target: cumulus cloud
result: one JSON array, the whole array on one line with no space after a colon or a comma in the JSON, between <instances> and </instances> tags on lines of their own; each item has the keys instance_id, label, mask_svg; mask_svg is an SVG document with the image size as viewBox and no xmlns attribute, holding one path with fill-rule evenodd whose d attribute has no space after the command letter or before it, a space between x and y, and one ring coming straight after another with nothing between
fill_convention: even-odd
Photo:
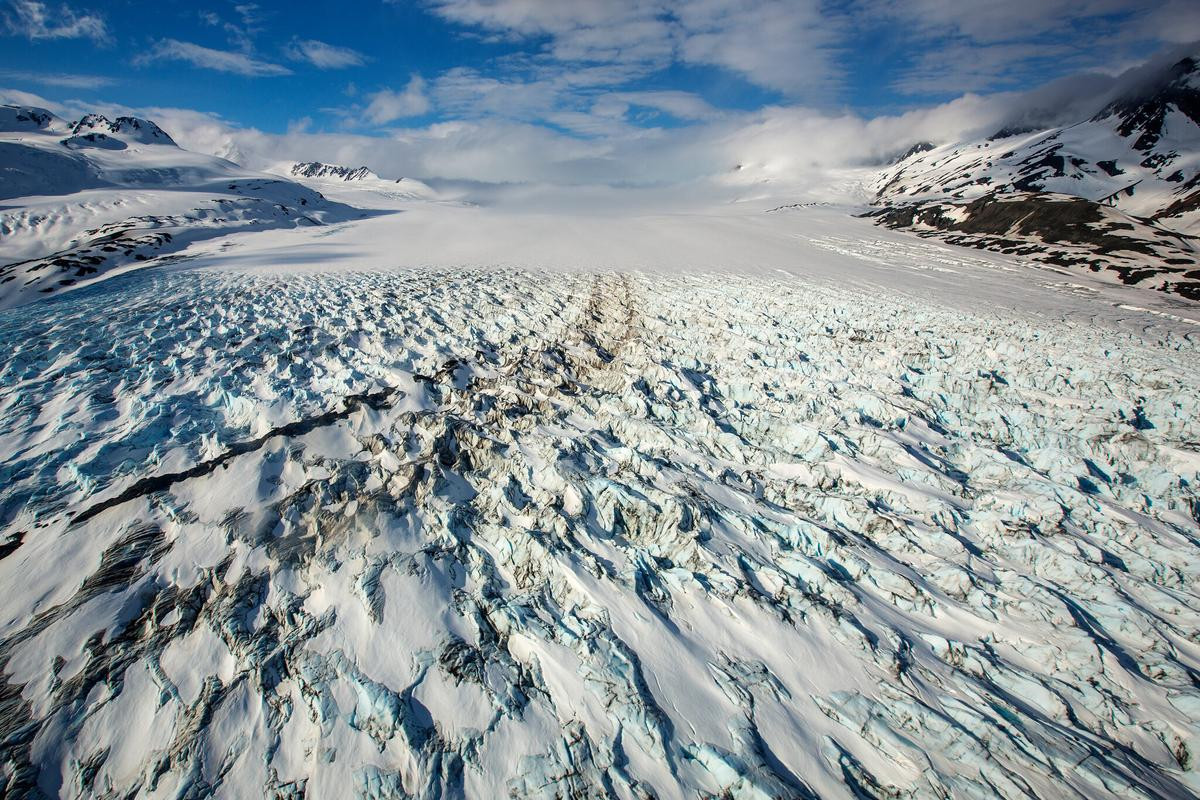
<instances>
[{"instance_id":1,"label":"cumulus cloud","mask_svg":"<svg viewBox=\"0 0 1200 800\"><path fill-rule=\"evenodd\" d=\"M1148 38L1179 44L1200 40L1200 7L1192 0L1163 0L1152 4L1145 14L1136 21L1137 33Z\"/></svg>"},{"instance_id":2,"label":"cumulus cloud","mask_svg":"<svg viewBox=\"0 0 1200 800\"><path fill-rule=\"evenodd\" d=\"M1068 32L1090 21L1095 22L1107 17L1138 12L1147 5L1136 0L1010 0L1004 3L996 3L989 0L860 0L860 8L865 12L901 25L917 34L937 36L956 35L977 42L985 43L1032 39L1046 34Z\"/></svg>"},{"instance_id":3,"label":"cumulus cloud","mask_svg":"<svg viewBox=\"0 0 1200 800\"><path fill-rule=\"evenodd\" d=\"M49 110L63 116L71 113L64 104L53 102L36 94L22 90L9 88L0 88L0 104L8 104L41 108Z\"/></svg>"},{"instance_id":4,"label":"cumulus cloud","mask_svg":"<svg viewBox=\"0 0 1200 800\"><path fill-rule=\"evenodd\" d=\"M681 120L703 120L718 116L720 112L701 97L693 93L675 90L661 90L657 91L635 91L613 92L602 96L593 107L594 112L603 113L606 106L611 109L610 113L620 110L622 116L628 106L638 106L662 111ZM607 106L611 103L621 104L619 107Z\"/></svg>"},{"instance_id":5,"label":"cumulus cloud","mask_svg":"<svg viewBox=\"0 0 1200 800\"><path fill-rule=\"evenodd\" d=\"M1164 53L1125 75L1083 74L1055 81L1032 91L965 95L953 100L903 112L873 116L794 105L774 105L752 111L719 111L683 92L612 92L601 89L582 111L556 111L546 125L494 114L421 125L398 126L381 135L314 131L309 120L299 120L284 133L274 134L236 125L216 116L183 109L70 108L70 112L136 113L156 120L183 146L263 169L288 161L313 160L367 166L387 177L409 176L468 188L473 199L532 185L568 187L580 198L608 197L619 204L620 192L633 188L660 203L759 197L854 200L855 177L922 140L940 144L987 136L1010 124L1056 125L1086 119L1117 95L1139 88L1192 47ZM414 76L404 88L367 93L356 111L358 121L383 126L425 113L443 88ZM693 120L690 125L647 127L627 124L627 118L636 108L655 108ZM477 73L459 75L464 104L488 93ZM493 87L505 103L523 101L516 90ZM544 100L532 96L522 102L539 108ZM30 94L0 94L29 103ZM37 101L57 112L64 107ZM555 202L566 197L562 188Z\"/></svg>"},{"instance_id":6,"label":"cumulus cloud","mask_svg":"<svg viewBox=\"0 0 1200 800\"><path fill-rule=\"evenodd\" d=\"M561 69L555 66L535 65L524 70L522 74L496 77L471 68L453 68L434 79L428 88L433 105L442 115L461 120L500 118L516 122L546 124L588 137L612 135L632 128L634 122L647 128L663 121L663 115L687 122L710 119L721 113L696 93L678 90L627 90L616 88L630 81L630 74L619 66L605 65L575 69Z\"/></svg>"},{"instance_id":7,"label":"cumulus cloud","mask_svg":"<svg viewBox=\"0 0 1200 800\"><path fill-rule=\"evenodd\" d=\"M565 92L574 91L556 78L503 79L485 75L478 70L462 67L449 70L434 81L432 92L439 110L448 115L467 118L490 116L527 120L543 118L546 114L564 109ZM572 95L569 99L573 102L577 99Z\"/></svg>"},{"instance_id":8,"label":"cumulus cloud","mask_svg":"<svg viewBox=\"0 0 1200 800\"><path fill-rule=\"evenodd\" d=\"M385 89L366 95L368 104L362 114L366 121L378 125L387 124L399 119L419 116L430 110L430 102L425 93L425 81L419 76L413 76L403 90L398 92L390 89Z\"/></svg>"},{"instance_id":9,"label":"cumulus cloud","mask_svg":"<svg viewBox=\"0 0 1200 800\"><path fill-rule=\"evenodd\" d=\"M253 77L290 75L291 70L281 65L263 61L241 52L219 50L175 39L164 39L155 43L151 49L134 59L134 64L143 65L161 61L182 61L201 68Z\"/></svg>"},{"instance_id":10,"label":"cumulus cloud","mask_svg":"<svg viewBox=\"0 0 1200 800\"><path fill-rule=\"evenodd\" d=\"M80 13L65 4L55 7L33 0L9 0L6 7L0 10L0 19L8 33L25 37L31 40L74 39L86 38L100 44L108 44L111 40L103 17L94 13Z\"/></svg>"},{"instance_id":11,"label":"cumulus cloud","mask_svg":"<svg viewBox=\"0 0 1200 800\"><path fill-rule=\"evenodd\" d=\"M364 65L367 60L366 56L359 52L350 48L333 45L318 40L304 39L293 39L285 49L285 53L291 60L306 62L320 69L340 69Z\"/></svg>"},{"instance_id":12,"label":"cumulus cloud","mask_svg":"<svg viewBox=\"0 0 1200 800\"><path fill-rule=\"evenodd\" d=\"M760 184L785 195L807 196L834 193L843 172L883 161L918 140L943 142L992 133L1027 102L1024 95L968 96L929 108L871 118L848 112L831 113L803 107L769 107L753 112L727 113L686 127L648 129L615 125L601 138L583 138L541 125L496 118L454 121L394 130L386 137L341 133L314 133L299 127L279 135L235 126L215 117L171 109L145 110L184 146L229 157L259 169L286 159L367 165L380 174L483 183L552 184L563 186L688 186L691 193L698 181L715 191L735 192Z\"/></svg>"}]
</instances>

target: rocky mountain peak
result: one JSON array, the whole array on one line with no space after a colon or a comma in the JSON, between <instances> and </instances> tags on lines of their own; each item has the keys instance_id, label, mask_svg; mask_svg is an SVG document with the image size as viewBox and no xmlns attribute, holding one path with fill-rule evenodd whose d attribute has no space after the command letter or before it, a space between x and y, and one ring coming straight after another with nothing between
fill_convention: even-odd
<instances>
[{"instance_id":1,"label":"rocky mountain peak","mask_svg":"<svg viewBox=\"0 0 1200 800\"><path fill-rule=\"evenodd\" d=\"M935 149L935 145L926 141L922 141L914 144L905 151L888 162L890 164L898 164L914 156L924 152L928 152Z\"/></svg>"},{"instance_id":2,"label":"rocky mountain peak","mask_svg":"<svg viewBox=\"0 0 1200 800\"><path fill-rule=\"evenodd\" d=\"M1137 83L1098 113L1094 120L1116 117L1120 120L1117 129L1123 137L1137 136L1133 148L1144 152L1153 149L1163 135L1168 114L1174 108L1200 126L1200 60L1195 56L1187 56L1176 61L1159 73Z\"/></svg>"},{"instance_id":3,"label":"rocky mountain peak","mask_svg":"<svg viewBox=\"0 0 1200 800\"><path fill-rule=\"evenodd\" d=\"M73 125L71 131L73 135L103 134L109 136L118 136L125 141L143 144L162 144L176 146L174 140L154 122L141 118L130 116L120 116L113 120L99 114L87 114Z\"/></svg>"},{"instance_id":4,"label":"rocky mountain peak","mask_svg":"<svg viewBox=\"0 0 1200 800\"><path fill-rule=\"evenodd\" d=\"M355 181L367 179L378 179L377 175L365 166L351 167L328 164L320 162L302 162L294 165L290 171L293 176L302 177L349 181Z\"/></svg>"}]
</instances>

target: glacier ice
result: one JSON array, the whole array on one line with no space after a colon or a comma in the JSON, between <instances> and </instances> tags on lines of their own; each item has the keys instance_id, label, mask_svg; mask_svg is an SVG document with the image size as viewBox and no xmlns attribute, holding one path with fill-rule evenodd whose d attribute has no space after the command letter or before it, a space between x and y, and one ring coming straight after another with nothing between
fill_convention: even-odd
<instances>
[{"instance_id":1,"label":"glacier ice","mask_svg":"<svg viewBox=\"0 0 1200 800\"><path fill-rule=\"evenodd\" d=\"M0 572L7 595L0 627L0 783L8 796L543 797L1189 797L1200 791L1200 644L1200 377L1194 336L1151 334L1020 313L952 310L926 300L772 278L724 275L556 274L494 269L280 275L196 270L134 274L0 315Z\"/></svg>"}]
</instances>

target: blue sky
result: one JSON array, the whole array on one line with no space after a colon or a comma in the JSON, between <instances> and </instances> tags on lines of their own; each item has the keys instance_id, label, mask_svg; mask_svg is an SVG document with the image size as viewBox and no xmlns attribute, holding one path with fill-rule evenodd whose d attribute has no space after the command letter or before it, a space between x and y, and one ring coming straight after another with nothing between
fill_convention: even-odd
<instances>
[{"instance_id":1,"label":"blue sky","mask_svg":"<svg viewBox=\"0 0 1200 800\"><path fill-rule=\"evenodd\" d=\"M91 111L138 114L156 120L184 147L266 170L307 159L369 167L384 176L469 183L608 187L788 183L800 189L841 180L839 171L880 163L918 141L950 142L988 134L1017 120L1056 124L1084 119L1120 73L1158 52L1200 41L1200 3L1195 0L522 0L343 0L339 2L228 0L199 4L182 0L0 0L0 101L44 106L70 119Z\"/></svg>"},{"instance_id":2,"label":"blue sky","mask_svg":"<svg viewBox=\"0 0 1200 800\"><path fill-rule=\"evenodd\" d=\"M199 4L177 0L111 0L101 3L0 0L0 85L56 100L116 101L132 107L178 107L207 111L235 124L278 133L286 130L379 132L462 119L511 119L584 138L608 135L617 128L687 126L728 113L782 105L849 109L868 117L947 101L964 93L1028 88L1069 73L1092 69L1115 72L1166 44L1200 36L1196 2L1113 0L1060 0L989 2L938 0L691 0L355 0L283 3L230 1Z\"/></svg>"}]
</instances>

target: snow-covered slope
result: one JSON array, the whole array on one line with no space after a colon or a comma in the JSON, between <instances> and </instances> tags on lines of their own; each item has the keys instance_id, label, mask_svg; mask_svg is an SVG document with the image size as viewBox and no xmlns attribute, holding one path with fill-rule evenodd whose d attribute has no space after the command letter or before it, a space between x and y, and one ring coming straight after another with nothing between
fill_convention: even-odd
<instances>
[{"instance_id":1,"label":"snow-covered slope","mask_svg":"<svg viewBox=\"0 0 1200 800\"><path fill-rule=\"evenodd\" d=\"M880 174L870 184L876 203L886 207L879 219L964 244L1022 252L1051 263L1111 271L1118 280L1152 286L1200 300L1200 180L1200 67L1195 57L1184 57L1151 75L1139 74L1092 118L1069 126L1032 131L1006 129L987 139L938 147L917 146ZM1032 213L1038 222L1022 231L1013 226L995 229L996 211L1010 211L1018 207ZM1084 209L1092 232L1078 226L1043 235L1056 227L1048 222L1065 209ZM1106 246L1097 249L1095 239L1105 239Z\"/></svg>"},{"instance_id":2,"label":"snow-covered slope","mask_svg":"<svg viewBox=\"0 0 1200 800\"><path fill-rule=\"evenodd\" d=\"M872 186L878 199L888 201L937 199L974 200L989 193L1048 192L1075 196L1111 206L1132 215L1155 219L1178 230L1192 230L1200 223L1200 68L1194 58L1183 58L1148 85L1140 81L1090 119L1064 127L1000 136L913 152L879 175Z\"/></svg>"},{"instance_id":3,"label":"snow-covered slope","mask_svg":"<svg viewBox=\"0 0 1200 800\"><path fill-rule=\"evenodd\" d=\"M250 171L223 159L182 150L153 122L126 116L111 120L92 114L70 124L41 109L4 106L0 108L0 308L23 303L56 291L96 280L156 257L179 251L192 242L236 232L299 225L312 225L359 216L357 211L327 199L297 182Z\"/></svg>"}]
</instances>

